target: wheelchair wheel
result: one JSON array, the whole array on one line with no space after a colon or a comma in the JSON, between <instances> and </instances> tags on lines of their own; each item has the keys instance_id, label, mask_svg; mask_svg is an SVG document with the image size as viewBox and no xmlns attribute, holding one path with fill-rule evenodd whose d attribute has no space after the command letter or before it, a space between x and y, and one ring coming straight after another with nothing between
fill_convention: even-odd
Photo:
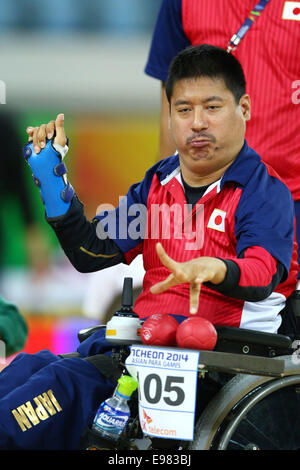
<instances>
[{"instance_id":1,"label":"wheelchair wheel","mask_svg":"<svg viewBox=\"0 0 300 470\"><path fill-rule=\"evenodd\" d=\"M263 377L238 374L222 388L212 400L201 415L196 426L194 440L188 448L196 450L288 450L300 450L300 364L296 364L293 356L277 357L285 360L285 367L284 376L280 378Z\"/></svg>"}]
</instances>

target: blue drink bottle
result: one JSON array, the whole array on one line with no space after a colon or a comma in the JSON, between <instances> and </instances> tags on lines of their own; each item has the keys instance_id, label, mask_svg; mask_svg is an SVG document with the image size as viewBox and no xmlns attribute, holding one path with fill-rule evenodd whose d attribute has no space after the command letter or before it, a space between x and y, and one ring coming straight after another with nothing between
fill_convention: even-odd
<instances>
[{"instance_id":1,"label":"blue drink bottle","mask_svg":"<svg viewBox=\"0 0 300 470\"><path fill-rule=\"evenodd\" d=\"M133 392L137 389L138 383L133 377L125 375L118 380L119 384L112 397L106 400L100 405L93 422L92 429L101 436L106 439L113 441L117 441L126 426L130 416L130 409L128 405L128 401Z\"/></svg>"}]
</instances>

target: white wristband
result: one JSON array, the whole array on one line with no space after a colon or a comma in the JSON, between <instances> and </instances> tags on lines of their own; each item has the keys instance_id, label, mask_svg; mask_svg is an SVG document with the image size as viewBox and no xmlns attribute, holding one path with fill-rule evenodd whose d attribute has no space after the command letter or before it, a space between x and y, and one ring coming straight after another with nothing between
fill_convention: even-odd
<instances>
[{"instance_id":1,"label":"white wristband","mask_svg":"<svg viewBox=\"0 0 300 470\"><path fill-rule=\"evenodd\" d=\"M62 159L64 159L64 158L68 151L69 148L66 144L64 147L58 144L53 142L53 148L60 154Z\"/></svg>"}]
</instances>

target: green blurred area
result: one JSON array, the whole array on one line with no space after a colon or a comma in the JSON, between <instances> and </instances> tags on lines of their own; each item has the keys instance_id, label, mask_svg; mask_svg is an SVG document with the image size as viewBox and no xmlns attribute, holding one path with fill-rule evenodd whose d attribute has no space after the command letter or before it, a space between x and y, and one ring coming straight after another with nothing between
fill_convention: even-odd
<instances>
[{"instance_id":1,"label":"green blurred area","mask_svg":"<svg viewBox=\"0 0 300 470\"><path fill-rule=\"evenodd\" d=\"M4 247L3 254L2 267L21 267L26 266L28 262L25 242L26 230L26 225L22 213L22 209L13 194L9 194L1 201L0 208L0 214L2 227L2 242ZM45 220L44 211L44 207L41 201L38 188L33 183L32 178L32 174L29 167L24 160L26 186L27 186L29 196L31 201L34 218L46 240L50 249L58 247L58 243L53 231L49 230L49 226ZM53 112L28 112L20 113L14 117L19 137L21 155L23 152L23 146L27 141L26 129L29 125L36 126L43 122L47 122L53 119ZM3 158L5 156L5 149L2 149Z\"/></svg>"}]
</instances>

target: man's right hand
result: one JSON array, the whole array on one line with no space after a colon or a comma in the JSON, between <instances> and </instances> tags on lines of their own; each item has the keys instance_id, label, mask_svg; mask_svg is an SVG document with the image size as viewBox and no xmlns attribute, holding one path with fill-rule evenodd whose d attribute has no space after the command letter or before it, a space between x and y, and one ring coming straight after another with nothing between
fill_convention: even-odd
<instances>
[{"instance_id":1,"label":"man's right hand","mask_svg":"<svg viewBox=\"0 0 300 470\"><path fill-rule=\"evenodd\" d=\"M63 160L68 150L67 140L64 128L64 114L59 114L55 121L51 121L38 127L29 127L26 129L29 143L24 147L24 156L32 171L35 184L39 187L42 200L45 206L47 216L51 218L63 215L69 210L74 193L74 191L66 176L67 170Z\"/></svg>"},{"instance_id":2,"label":"man's right hand","mask_svg":"<svg viewBox=\"0 0 300 470\"><path fill-rule=\"evenodd\" d=\"M58 114L55 121L53 120L47 124L43 124L38 127L33 127L29 126L26 130L29 137L27 142L32 142L34 149L35 153L39 153L46 145L46 139L51 140L55 134L54 143L63 147L67 144L67 140L64 127L64 114Z\"/></svg>"}]
</instances>

